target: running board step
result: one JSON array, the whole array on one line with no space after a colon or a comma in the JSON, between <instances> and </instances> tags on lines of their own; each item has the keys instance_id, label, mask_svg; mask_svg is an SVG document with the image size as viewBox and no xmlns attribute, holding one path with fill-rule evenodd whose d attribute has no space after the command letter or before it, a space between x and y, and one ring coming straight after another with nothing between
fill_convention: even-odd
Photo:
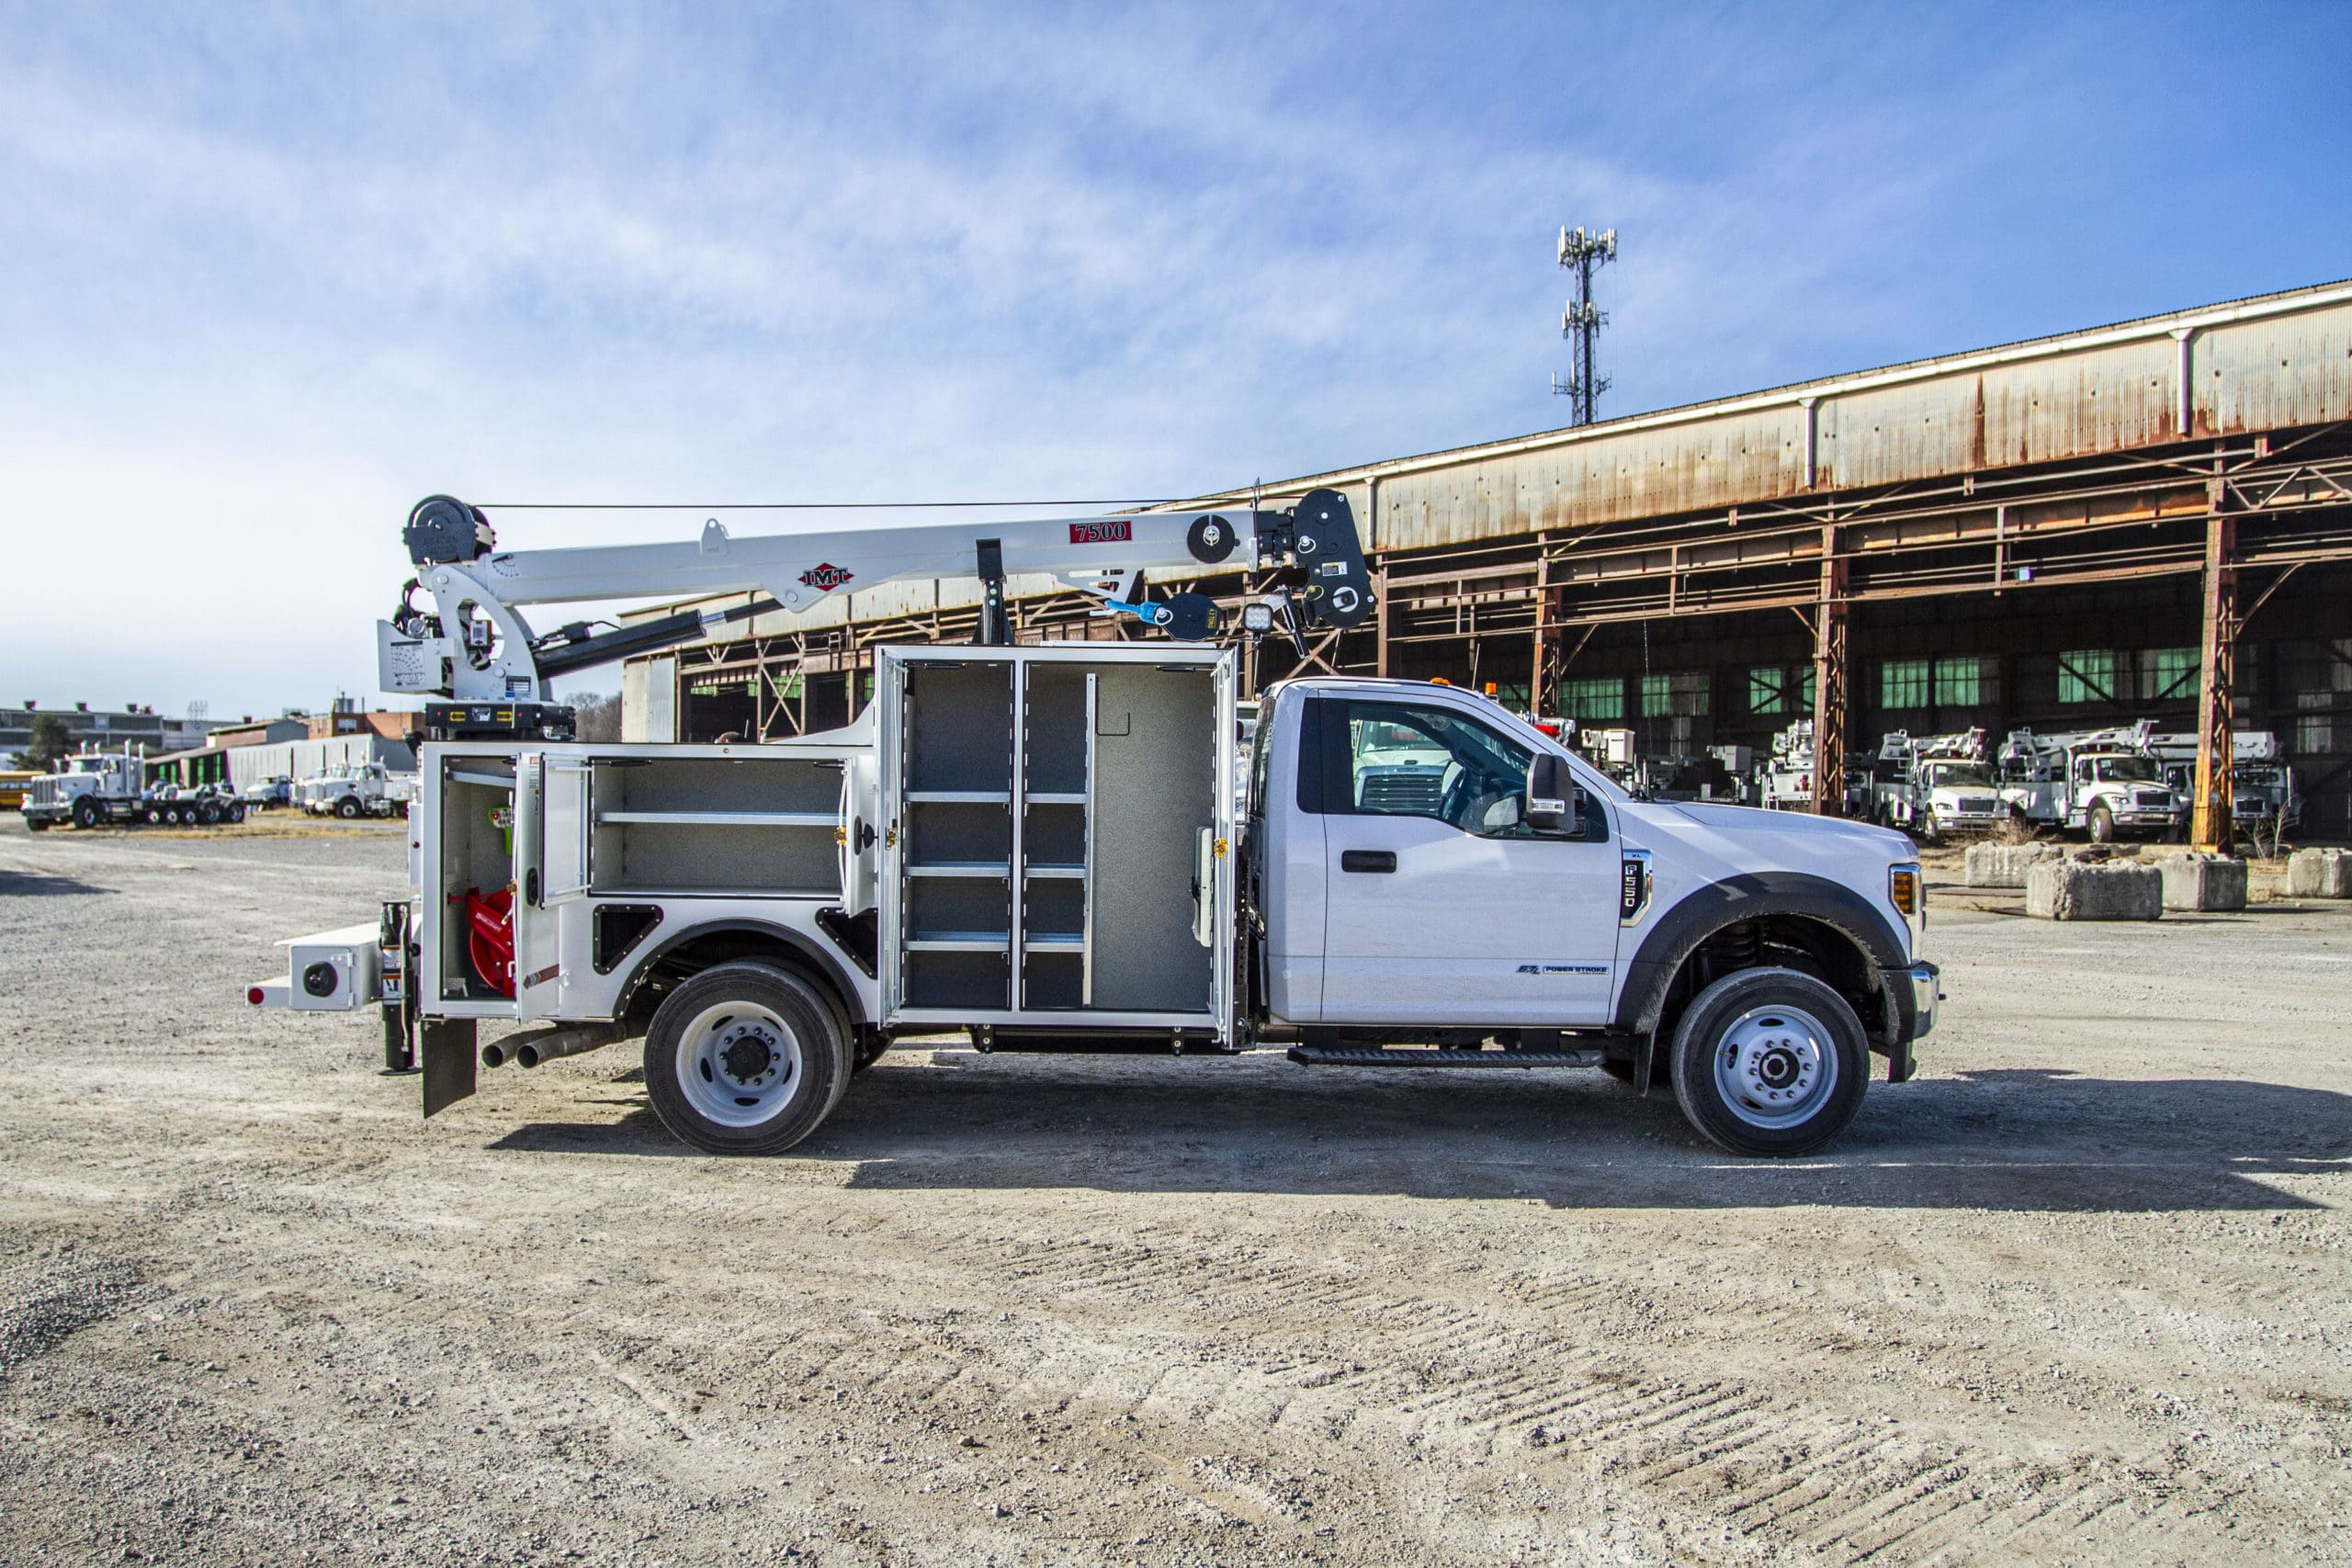
<instances>
[{"instance_id":1,"label":"running board step","mask_svg":"<svg viewBox=\"0 0 2352 1568\"><path fill-rule=\"evenodd\" d=\"M1487 1050L1469 1048L1443 1048L1296 1045L1286 1053L1292 1062L1311 1066L1504 1068L1589 1068L1600 1066L1607 1056L1601 1049Z\"/></svg>"}]
</instances>

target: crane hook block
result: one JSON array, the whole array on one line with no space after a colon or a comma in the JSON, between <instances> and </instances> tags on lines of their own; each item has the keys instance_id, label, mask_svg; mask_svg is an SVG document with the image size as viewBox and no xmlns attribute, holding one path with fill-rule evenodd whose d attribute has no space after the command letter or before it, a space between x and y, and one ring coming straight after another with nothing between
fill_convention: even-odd
<instances>
[{"instance_id":1,"label":"crane hook block","mask_svg":"<svg viewBox=\"0 0 2352 1568\"><path fill-rule=\"evenodd\" d=\"M494 546L494 535L481 511L446 494L423 499L412 511L401 535L413 564L421 568L429 564L469 561L490 553Z\"/></svg>"},{"instance_id":2,"label":"crane hook block","mask_svg":"<svg viewBox=\"0 0 2352 1568\"><path fill-rule=\"evenodd\" d=\"M1371 577L1351 508L1345 495L1330 489L1317 489L1301 499L1293 513L1291 544L1305 581L1295 595L1309 626L1348 628L1363 623L1374 608Z\"/></svg>"}]
</instances>

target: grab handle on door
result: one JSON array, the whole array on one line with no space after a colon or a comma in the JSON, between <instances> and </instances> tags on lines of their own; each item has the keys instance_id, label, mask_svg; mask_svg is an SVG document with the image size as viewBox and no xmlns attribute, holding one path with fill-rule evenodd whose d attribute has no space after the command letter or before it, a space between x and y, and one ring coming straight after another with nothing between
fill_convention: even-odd
<instances>
[{"instance_id":1,"label":"grab handle on door","mask_svg":"<svg viewBox=\"0 0 2352 1568\"><path fill-rule=\"evenodd\" d=\"M1340 858L1340 870L1350 873L1394 873L1396 868L1396 856L1393 851L1349 850L1343 852Z\"/></svg>"}]
</instances>

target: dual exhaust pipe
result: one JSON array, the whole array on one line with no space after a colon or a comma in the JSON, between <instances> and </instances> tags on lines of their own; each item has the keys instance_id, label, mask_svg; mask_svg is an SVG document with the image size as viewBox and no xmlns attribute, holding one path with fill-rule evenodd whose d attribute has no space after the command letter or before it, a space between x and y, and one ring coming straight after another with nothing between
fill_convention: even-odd
<instances>
[{"instance_id":1,"label":"dual exhaust pipe","mask_svg":"<svg viewBox=\"0 0 2352 1568\"><path fill-rule=\"evenodd\" d=\"M621 1027L616 1023L553 1024L522 1031L481 1045L480 1055L484 1066L494 1068L511 1062L527 1069L561 1057L582 1054L613 1043L623 1037Z\"/></svg>"}]
</instances>

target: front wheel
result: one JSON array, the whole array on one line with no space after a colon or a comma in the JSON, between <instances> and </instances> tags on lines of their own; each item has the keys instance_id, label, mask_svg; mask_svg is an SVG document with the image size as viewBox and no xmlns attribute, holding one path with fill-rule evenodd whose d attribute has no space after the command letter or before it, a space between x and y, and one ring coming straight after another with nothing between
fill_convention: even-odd
<instances>
[{"instance_id":1,"label":"front wheel","mask_svg":"<svg viewBox=\"0 0 2352 1568\"><path fill-rule=\"evenodd\" d=\"M82 829L91 829L97 825L100 817L96 803L87 796L82 796L75 801L72 813L72 818L76 828Z\"/></svg>"},{"instance_id":2,"label":"front wheel","mask_svg":"<svg viewBox=\"0 0 2352 1568\"><path fill-rule=\"evenodd\" d=\"M1822 981L1792 969L1759 968L1738 971L1714 982L1693 999L1678 1024L1672 1049L1673 1081L1678 1100L1693 1127L1716 1145L1739 1156L1791 1156L1813 1153L1832 1140L1858 1114L1868 1083L1870 1050L1861 1023L1846 999Z\"/></svg>"},{"instance_id":3,"label":"front wheel","mask_svg":"<svg viewBox=\"0 0 2352 1568\"><path fill-rule=\"evenodd\" d=\"M28 816L24 818L28 831L37 832L46 831L51 824L45 818Z\"/></svg>"},{"instance_id":4,"label":"front wheel","mask_svg":"<svg viewBox=\"0 0 2352 1568\"><path fill-rule=\"evenodd\" d=\"M852 1070L853 1049L836 1011L800 977L764 964L748 961L719 964L694 976L671 993L655 1013L645 1039L645 1076L651 1105L665 1127L683 1141L709 1154L766 1155L788 1149L810 1134L836 1105Z\"/></svg>"},{"instance_id":5,"label":"front wheel","mask_svg":"<svg viewBox=\"0 0 2352 1568\"><path fill-rule=\"evenodd\" d=\"M355 797L345 797L338 804L335 809L338 817L345 819L356 819L360 814L360 804Z\"/></svg>"},{"instance_id":6,"label":"front wheel","mask_svg":"<svg viewBox=\"0 0 2352 1568\"><path fill-rule=\"evenodd\" d=\"M2088 814L2087 824L2091 842L2102 844L2114 842L2117 835L2112 810L2103 802L2094 804Z\"/></svg>"}]
</instances>

